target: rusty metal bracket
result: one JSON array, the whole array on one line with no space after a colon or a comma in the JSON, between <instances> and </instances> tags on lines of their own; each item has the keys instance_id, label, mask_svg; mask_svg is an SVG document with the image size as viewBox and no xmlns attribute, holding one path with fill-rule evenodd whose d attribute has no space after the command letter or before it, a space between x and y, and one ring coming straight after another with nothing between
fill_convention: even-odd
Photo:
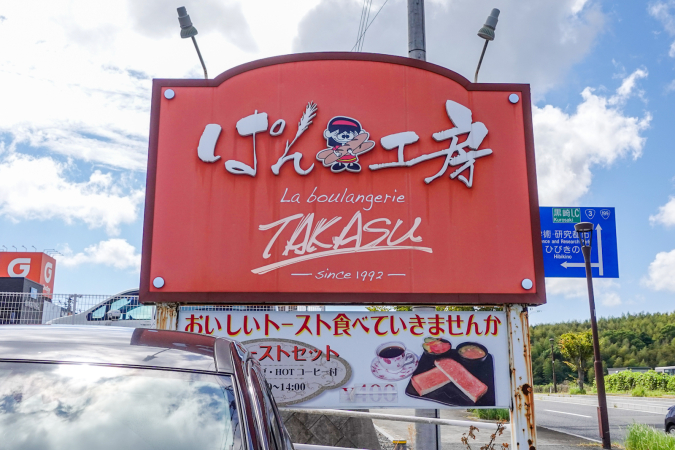
<instances>
[{"instance_id":1,"label":"rusty metal bracket","mask_svg":"<svg viewBox=\"0 0 675 450\"><path fill-rule=\"evenodd\" d=\"M178 313L180 305L179 303L156 303L156 329L167 330L177 330L178 317Z\"/></svg>"},{"instance_id":2,"label":"rusty metal bracket","mask_svg":"<svg viewBox=\"0 0 675 450\"><path fill-rule=\"evenodd\" d=\"M528 313L526 305L512 304L505 307L508 322L509 342L509 363L511 387L511 410L510 408L512 445L512 450L536 450L536 430L534 409L533 382L530 345Z\"/></svg>"}]
</instances>

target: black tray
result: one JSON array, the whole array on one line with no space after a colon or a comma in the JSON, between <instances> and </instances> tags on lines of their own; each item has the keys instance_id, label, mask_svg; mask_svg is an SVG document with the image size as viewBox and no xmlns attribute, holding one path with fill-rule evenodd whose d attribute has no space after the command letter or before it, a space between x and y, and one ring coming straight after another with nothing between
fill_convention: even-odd
<instances>
[{"instance_id":1,"label":"black tray","mask_svg":"<svg viewBox=\"0 0 675 450\"><path fill-rule=\"evenodd\" d=\"M480 362L464 363L462 359L454 348L445 353L437 356L432 356L423 352L416 369L413 373L405 391L406 395L424 400L427 400L451 406L464 406L468 407L479 406L495 406L494 369L493 358L491 354L488 354L486 359ZM434 361L440 358L450 358L459 362L471 373L488 387L487 392L475 403L464 394L451 382L440 388L421 397L412 385L412 376L428 371L435 367Z\"/></svg>"}]
</instances>

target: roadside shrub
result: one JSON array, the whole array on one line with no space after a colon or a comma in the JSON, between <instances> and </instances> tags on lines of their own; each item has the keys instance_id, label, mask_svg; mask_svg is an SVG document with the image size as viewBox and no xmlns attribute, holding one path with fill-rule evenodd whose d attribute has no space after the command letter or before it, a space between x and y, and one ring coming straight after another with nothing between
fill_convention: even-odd
<instances>
[{"instance_id":1,"label":"roadside shrub","mask_svg":"<svg viewBox=\"0 0 675 450\"><path fill-rule=\"evenodd\" d=\"M550 383L545 385L535 385L532 392L541 394L542 393L546 394L553 393L553 385L554 384ZM563 383L557 384L557 393L568 393L570 388L569 383Z\"/></svg>"},{"instance_id":2,"label":"roadside shrub","mask_svg":"<svg viewBox=\"0 0 675 450\"><path fill-rule=\"evenodd\" d=\"M605 383L608 389L614 391L630 391L636 387L636 375L639 374L629 371L623 371L615 374L609 375L605 377Z\"/></svg>"},{"instance_id":3,"label":"roadside shrub","mask_svg":"<svg viewBox=\"0 0 675 450\"><path fill-rule=\"evenodd\" d=\"M608 391L613 392L632 391L636 388L641 388L647 391L666 391L675 392L675 376L659 373L652 370L643 373L627 371L605 376L605 384Z\"/></svg>"},{"instance_id":4,"label":"roadside shrub","mask_svg":"<svg viewBox=\"0 0 675 450\"><path fill-rule=\"evenodd\" d=\"M586 394L586 390L584 389L580 389L577 387L572 387L569 392L571 396L572 395L584 395Z\"/></svg>"},{"instance_id":5,"label":"roadside shrub","mask_svg":"<svg viewBox=\"0 0 675 450\"><path fill-rule=\"evenodd\" d=\"M670 376L670 379L668 380L667 387L667 391L675 392L675 376Z\"/></svg>"},{"instance_id":6,"label":"roadside shrub","mask_svg":"<svg viewBox=\"0 0 675 450\"><path fill-rule=\"evenodd\" d=\"M634 397L644 397L646 396L646 392L644 388L642 387L636 387L636 388L632 390L631 395Z\"/></svg>"},{"instance_id":7,"label":"roadside shrub","mask_svg":"<svg viewBox=\"0 0 675 450\"><path fill-rule=\"evenodd\" d=\"M664 432L643 424L634 423L628 426L625 441L625 446L627 450L675 450L675 436L666 435Z\"/></svg>"},{"instance_id":8,"label":"roadside shrub","mask_svg":"<svg viewBox=\"0 0 675 450\"><path fill-rule=\"evenodd\" d=\"M485 420L495 420L508 422L510 420L509 411L508 409L488 408L490 409L470 409L469 411L479 418Z\"/></svg>"},{"instance_id":9,"label":"roadside shrub","mask_svg":"<svg viewBox=\"0 0 675 450\"><path fill-rule=\"evenodd\" d=\"M636 386L642 387L647 390L666 390L668 385L669 378L671 378L671 376L664 373L658 373L652 370L648 371L649 372L639 374L636 378Z\"/></svg>"}]
</instances>

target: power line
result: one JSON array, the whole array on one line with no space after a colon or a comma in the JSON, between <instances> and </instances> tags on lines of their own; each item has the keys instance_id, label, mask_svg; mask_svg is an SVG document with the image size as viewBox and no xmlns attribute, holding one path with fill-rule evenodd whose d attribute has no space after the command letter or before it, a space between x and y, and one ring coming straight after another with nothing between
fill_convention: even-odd
<instances>
[{"instance_id":1,"label":"power line","mask_svg":"<svg viewBox=\"0 0 675 450\"><path fill-rule=\"evenodd\" d=\"M363 0L363 2L358 32L357 33L357 38L355 46L357 46L360 39L360 37L363 31L364 26L364 20L366 8L366 6L369 0ZM354 48L353 46L352 51Z\"/></svg>"},{"instance_id":2,"label":"power line","mask_svg":"<svg viewBox=\"0 0 675 450\"><path fill-rule=\"evenodd\" d=\"M362 42L365 36L366 28L368 21L372 4L372 0L366 0L363 11L364 20L355 45L357 52L361 51L362 46Z\"/></svg>"},{"instance_id":3,"label":"power line","mask_svg":"<svg viewBox=\"0 0 675 450\"><path fill-rule=\"evenodd\" d=\"M369 19L370 13L372 6L372 1L374 0L370 0L367 10L367 15L364 24L367 24ZM365 29L361 38L361 43L359 47L358 51L361 52L365 41Z\"/></svg>"},{"instance_id":4,"label":"power line","mask_svg":"<svg viewBox=\"0 0 675 450\"><path fill-rule=\"evenodd\" d=\"M378 11L373 18L368 24L360 35L355 44L350 51L354 51L355 49L363 39L364 38L367 31L375 20L381 11L388 1L389 0L385 0L385 1L379 9ZM362 48L363 47L361 44L361 50Z\"/></svg>"}]
</instances>

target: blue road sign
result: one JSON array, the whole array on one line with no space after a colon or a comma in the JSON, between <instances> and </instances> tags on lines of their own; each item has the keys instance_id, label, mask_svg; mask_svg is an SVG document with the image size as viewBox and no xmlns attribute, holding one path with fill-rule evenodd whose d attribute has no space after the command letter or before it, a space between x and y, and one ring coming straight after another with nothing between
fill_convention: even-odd
<instances>
[{"instance_id":1,"label":"blue road sign","mask_svg":"<svg viewBox=\"0 0 675 450\"><path fill-rule=\"evenodd\" d=\"M591 258L593 278L619 278L615 208L556 207L540 207L541 233L545 273L545 277L570 277L581 278L585 277L585 266L579 240L574 228L574 223L585 222L593 223L594 228Z\"/></svg>"}]
</instances>

